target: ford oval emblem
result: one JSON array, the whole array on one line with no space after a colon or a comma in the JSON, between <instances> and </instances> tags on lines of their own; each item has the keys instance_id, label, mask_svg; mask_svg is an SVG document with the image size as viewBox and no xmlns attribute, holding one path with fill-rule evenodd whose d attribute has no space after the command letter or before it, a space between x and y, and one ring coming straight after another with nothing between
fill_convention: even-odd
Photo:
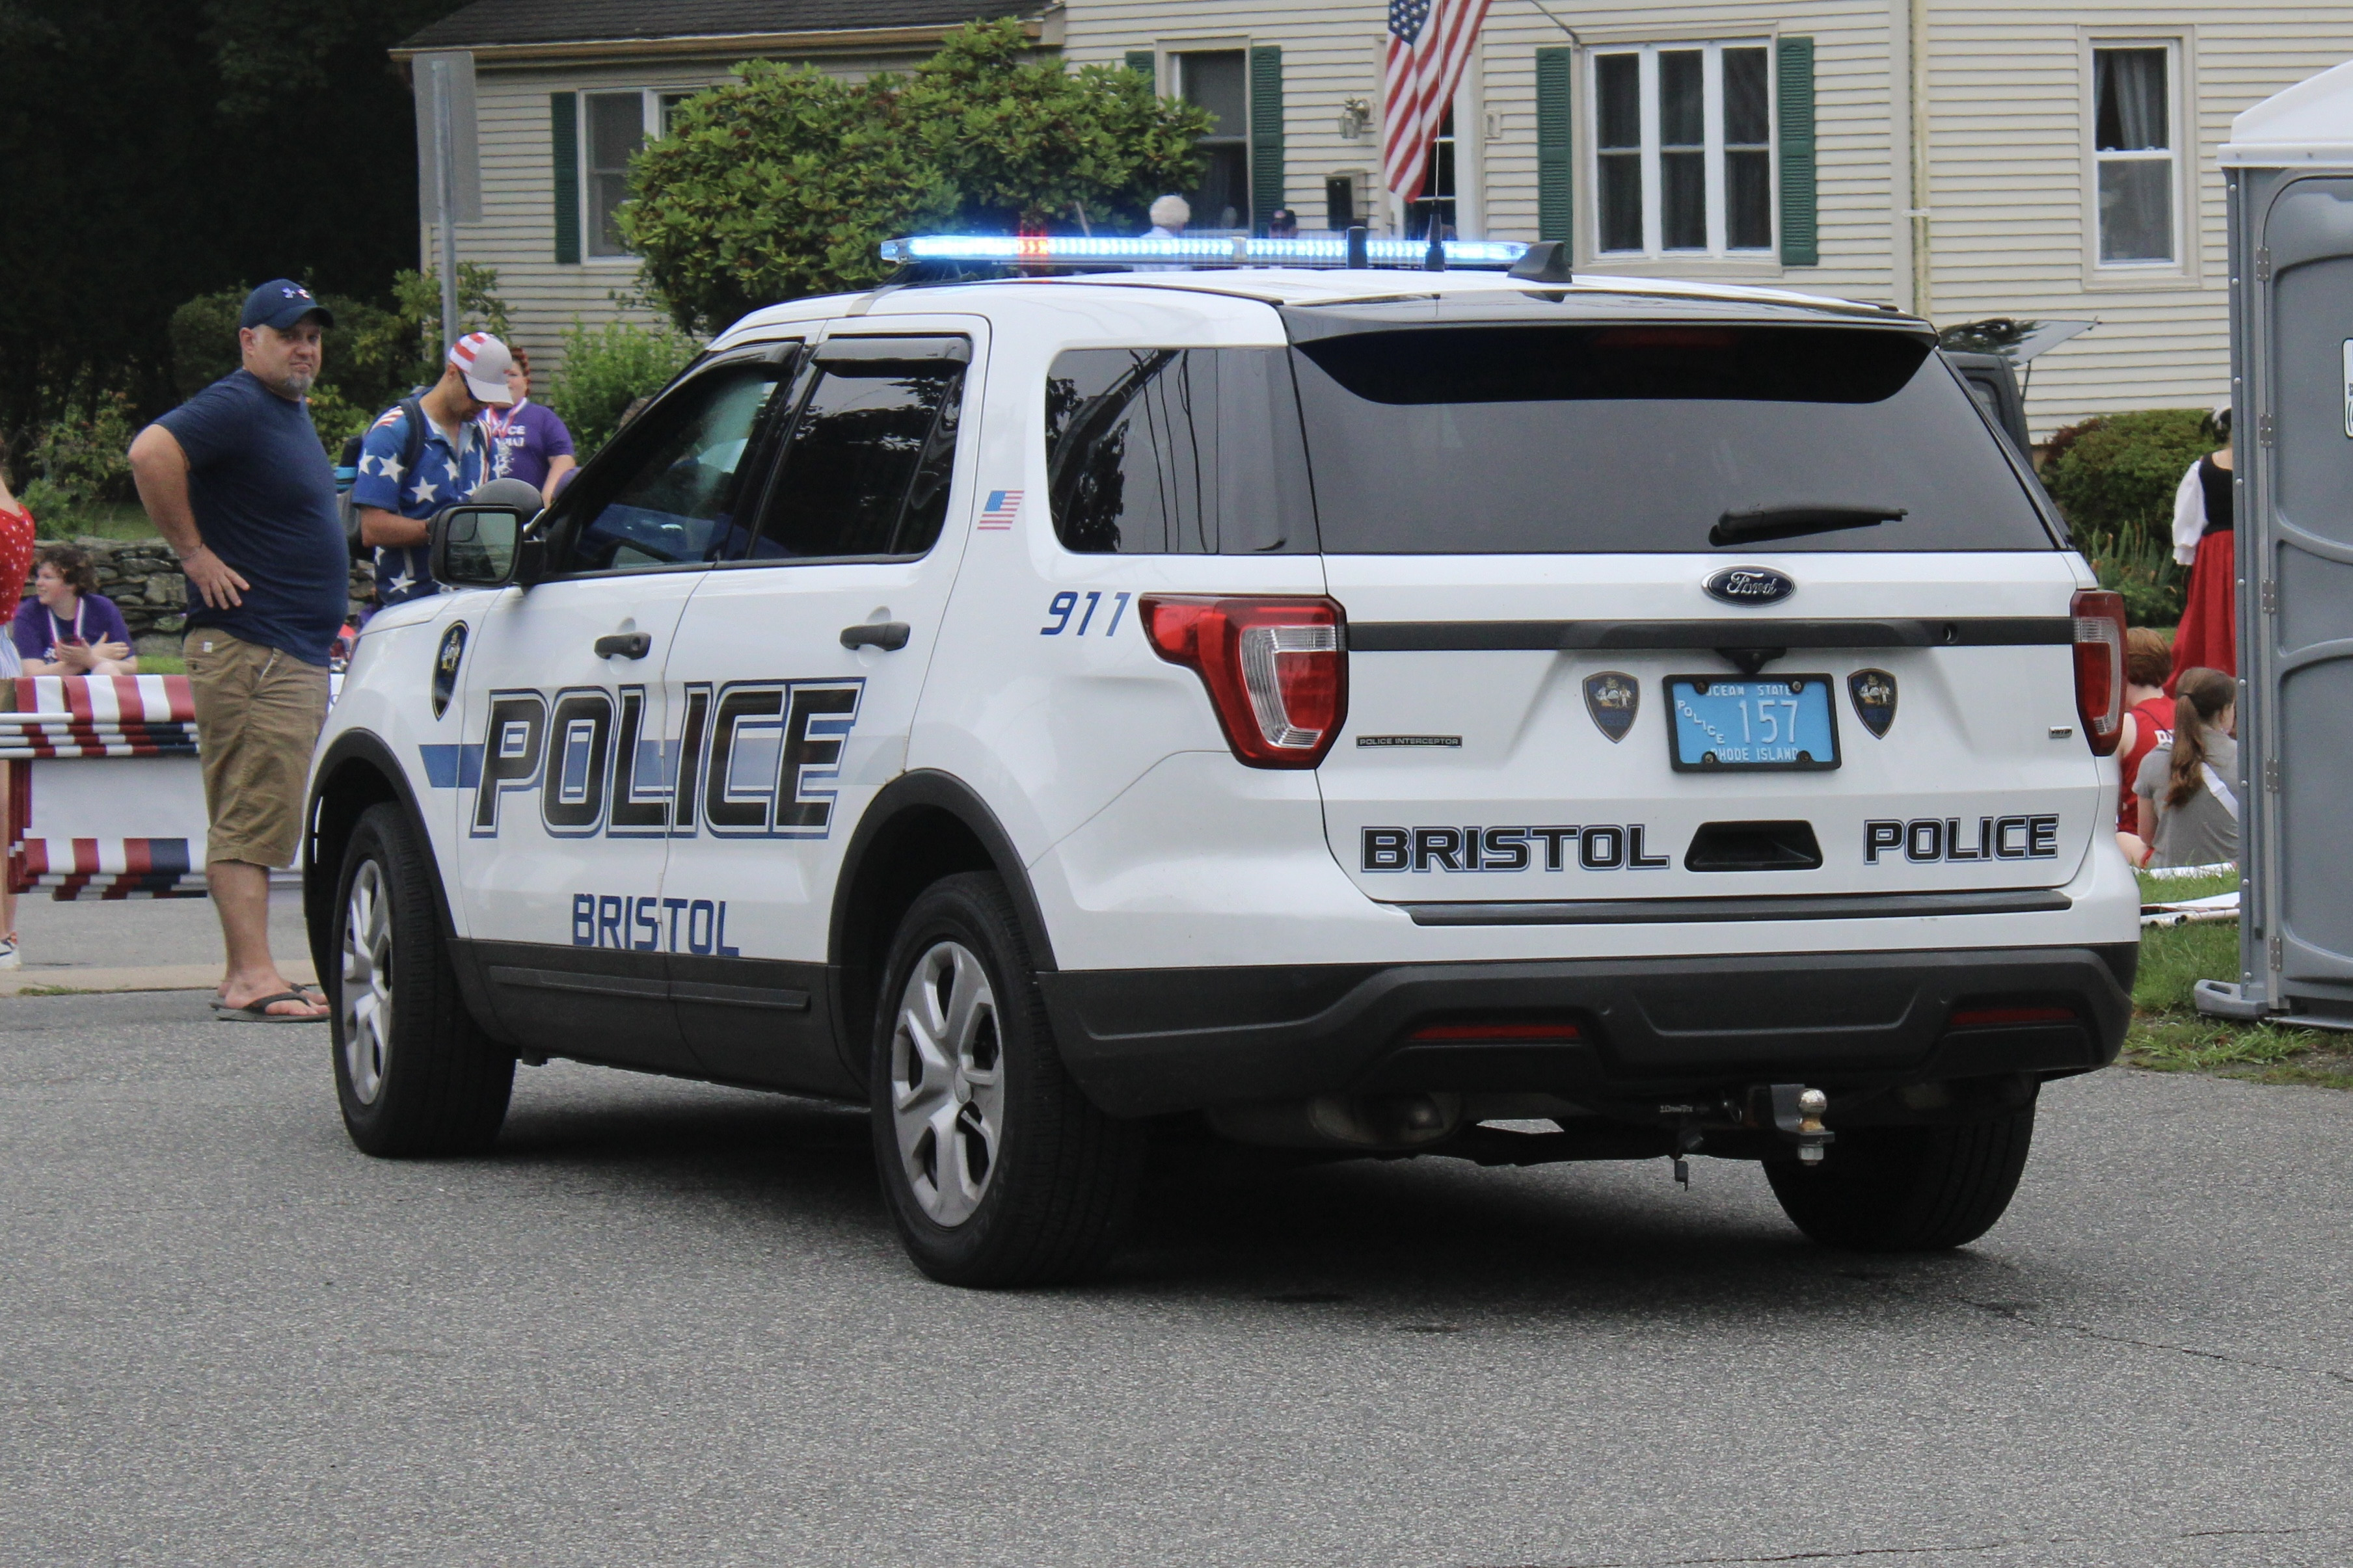
<instances>
[{"instance_id":1,"label":"ford oval emblem","mask_svg":"<svg viewBox=\"0 0 2353 1568\"><path fill-rule=\"evenodd\" d=\"M1797 584L1784 574L1768 568L1746 566L1723 569L1705 579L1704 591L1720 601L1739 605L1767 605L1780 602L1794 594Z\"/></svg>"}]
</instances>

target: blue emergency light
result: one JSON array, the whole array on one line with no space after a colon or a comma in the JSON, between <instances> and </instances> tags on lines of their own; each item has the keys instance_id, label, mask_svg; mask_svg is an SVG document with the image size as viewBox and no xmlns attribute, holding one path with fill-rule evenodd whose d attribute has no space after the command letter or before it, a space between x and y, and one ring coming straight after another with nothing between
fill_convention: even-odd
<instances>
[{"instance_id":1,"label":"blue emergency light","mask_svg":"<svg viewBox=\"0 0 2353 1568\"><path fill-rule=\"evenodd\" d=\"M927 262L1196 266L1271 266L1340 268L1350 264L1348 235L1335 234L1313 237L1144 237L933 235L883 240L879 248L883 259L906 264ZM1440 247L1448 268L1509 268L1520 260L1530 247L1516 240L1441 240ZM1360 265L1394 268L1421 267L1427 263L1430 247L1426 240L1366 237Z\"/></svg>"}]
</instances>

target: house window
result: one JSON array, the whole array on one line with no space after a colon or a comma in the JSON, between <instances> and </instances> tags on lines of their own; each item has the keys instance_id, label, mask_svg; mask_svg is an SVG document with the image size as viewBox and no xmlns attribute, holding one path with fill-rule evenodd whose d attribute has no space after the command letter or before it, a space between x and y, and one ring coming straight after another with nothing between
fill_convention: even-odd
<instances>
[{"instance_id":1,"label":"house window","mask_svg":"<svg viewBox=\"0 0 2353 1568\"><path fill-rule=\"evenodd\" d=\"M1180 53L1175 56L1176 96L1210 112L1214 121L1198 144L1208 158L1200 186L1189 198L1192 229L1247 229L1251 208L1250 198L1246 51L1237 49Z\"/></svg>"},{"instance_id":2,"label":"house window","mask_svg":"<svg viewBox=\"0 0 2353 1568\"><path fill-rule=\"evenodd\" d=\"M1428 237L1435 222L1440 238L1457 236L1457 143L1454 109L1449 107L1433 141L1421 195L1414 200L1409 228L1414 237Z\"/></svg>"},{"instance_id":3,"label":"house window","mask_svg":"<svg viewBox=\"0 0 2353 1568\"><path fill-rule=\"evenodd\" d=\"M623 257L631 254L618 232L616 216L628 198L628 164L647 141L649 93L635 91L586 94L584 172L586 186L586 250L590 257Z\"/></svg>"},{"instance_id":4,"label":"house window","mask_svg":"<svg viewBox=\"0 0 2353 1568\"><path fill-rule=\"evenodd\" d=\"M1760 42L1706 42L1596 50L1591 57L1596 250L1607 255L1738 257L1772 250L1774 237L1774 133L1771 69L1767 47Z\"/></svg>"},{"instance_id":5,"label":"house window","mask_svg":"<svg viewBox=\"0 0 2353 1568\"><path fill-rule=\"evenodd\" d=\"M2170 265L2177 259L2175 212L2178 188L2172 117L2174 46L2168 43L2094 47L2094 159L2099 263L2103 266Z\"/></svg>"},{"instance_id":6,"label":"house window","mask_svg":"<svg viewBox=\"0 0 2353 1568\"><path fill-rule=\"evenodd\" d=\"M659 91L634 89L584 94L582 171L587 256L592 258L619 258L632 256L618 232L616 216L629 198L629 163L649 141L670 135L680 109L701 89Z\"/></svg>"}]
</instances>

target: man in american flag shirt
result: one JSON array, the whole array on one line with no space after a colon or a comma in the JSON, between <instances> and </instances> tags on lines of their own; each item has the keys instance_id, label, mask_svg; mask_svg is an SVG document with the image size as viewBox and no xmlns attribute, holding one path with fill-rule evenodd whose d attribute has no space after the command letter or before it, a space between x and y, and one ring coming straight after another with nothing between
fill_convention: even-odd
<instances>
[{"instance_id":1,"label":"man in american flag shirt","mask_svg":"<svg viewBox=\"0 0 2353 1568\"><path fill-rule=\"evenodd\" d=\"M478 421L486 408L511 406L514 399L505 378L512 359L503 342L485 332L462 336L449 351L442 378L416 403L427 417L421 443L411 438L406 403L381 416L364 437L351 501L360 513L363 542L375 547L375 577L379 601L385 607L442 590L429 572L429 521L441 509L469 497L486 476L487 438Z\"/></svg>"}]
</instances>

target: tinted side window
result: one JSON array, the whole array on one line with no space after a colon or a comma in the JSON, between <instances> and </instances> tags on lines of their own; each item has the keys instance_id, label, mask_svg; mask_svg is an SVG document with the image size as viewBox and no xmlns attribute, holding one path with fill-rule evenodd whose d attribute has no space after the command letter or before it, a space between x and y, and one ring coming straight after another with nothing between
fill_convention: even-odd
<instances>
[{"instance_id":1,"label":"tinted side window","mask_svg":"<svg viewBox=\"0 0 2353 1568\"><path fill-rule=\"evenodd\" d=\"M1050 497L1058 538L1073 552L1137 553L1313 552L1316 539L1290 366L1285 351L1268 349L1121 349L1071 351L1057 357L1047 384L1046 419Z\"/></svg>"},{"instance_id":2,"label":"tinted side window","mask_svg":"<svg viewBox=\"0 0 2353 1568\"><path fill-rule=\"evenodd\" d=\"M944 521L959 415L965 364L939 359L927 362L853 361L825 363L816 370L786 448L761 532L751 552L754 559L827 558L922 554L933 547Z\"/></svg>"},{"instance_id":3,"label":"tinted side window","mask_svg":"<svg viewBox=\"0 0 2353 1568\"><path fill-rule=\"evenodd\" d=\"M757 497L755 465L747 462L786 365L769 363L738 363L717 366L680 388L646 416L649 424L633 431L617 469L596 476L598 493L585 495L567 568L575 572L707 561L724 553L731 535L740 535L739 511Z\"/></svg>"}]
</instances>

